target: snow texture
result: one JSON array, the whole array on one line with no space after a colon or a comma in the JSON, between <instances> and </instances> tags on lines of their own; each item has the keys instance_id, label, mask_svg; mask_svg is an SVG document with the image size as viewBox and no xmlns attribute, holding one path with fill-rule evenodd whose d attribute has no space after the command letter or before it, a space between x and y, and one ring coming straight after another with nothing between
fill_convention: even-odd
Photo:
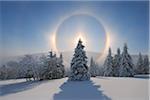
<instances>
[{"instance_id":1,"label":"snow texture","mask_svg":"<svg viewBox=\"0 0 150 100\"><path fill-rule=\"evenodd\" d=\"M128 78L123 77L119 78L107 77L98 77L94 78L90 78L92 79L88 81L68 81L68 78L58 79L54 80L38 81L28 81L27 83L25 79L10 80L0 81L0 90L1 88L0 96L0 100L49 100L149 100L148 89L149 80L144 78Z\"/></svg>"}]
</instances>

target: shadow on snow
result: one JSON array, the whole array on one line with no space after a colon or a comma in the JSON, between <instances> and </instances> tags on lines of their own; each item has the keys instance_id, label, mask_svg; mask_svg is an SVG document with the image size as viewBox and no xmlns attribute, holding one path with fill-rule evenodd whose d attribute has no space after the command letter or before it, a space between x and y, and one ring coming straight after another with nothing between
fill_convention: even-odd
<instances>
[{"instance_id":1,"label":"shadow on snow","mask_svg":"<svg viewBox=\"0 0 150 100\"><path fill-rule=\"evenodd\" d=\"M56 100L112 100L101 92L104 92L102 91L97 89L101 87L99 86L93 85L95 84L91 81L68 81L66 82L60 86L61 91L58 93L54 95L53 99Z\"/></svg>"},{"instance_id":2,"label":"shadow on snow","mask_svg":"<svg viewBox=\"0 0 150 100\"><path fill-rule=\"evenodd\" d=\"M26 82L15 83L11 84L3 85L0 86L0 96L3 96L15 93L23 91L34 88L35 87L41 84L41 82L39 81L24 81Z\"/></svg>"}]
</instances>

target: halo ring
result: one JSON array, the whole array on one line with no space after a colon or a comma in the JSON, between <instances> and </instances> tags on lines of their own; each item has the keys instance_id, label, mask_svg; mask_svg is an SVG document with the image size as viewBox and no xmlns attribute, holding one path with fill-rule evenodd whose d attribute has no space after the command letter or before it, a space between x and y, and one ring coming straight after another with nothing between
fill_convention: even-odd
<instances>
[{"instance_id":1,"label":"halo ring","mask_svg":"<svg viewBox=\"0 0 150 100\"><path fill-rule=\"evenodd\" d=\"M102 48L102 52L99 52L99 54L97 58L96 57L96 61L97 61L101 60L104 56L106 51L109 47L109 41L110 43L109 34L108 35L107 31L104 26L101 20L100 21L100 17L99 19L96 15L89 13L72 13L74 14L70 14L69 16L64 17L56 27L55 32L54 30L52 41L53 45L53 49L57 52L55 53L59 53L59 51L57 47L57 33L59 28L62 24L63 23L68 19L74 16L81 15L86 15L91 17L95 19L97 19L95 20L99 22L97 23L100 23L102 25L105 32L106 37L105 38L105 45L103 49Z\"/></svg>"}]
</instances>

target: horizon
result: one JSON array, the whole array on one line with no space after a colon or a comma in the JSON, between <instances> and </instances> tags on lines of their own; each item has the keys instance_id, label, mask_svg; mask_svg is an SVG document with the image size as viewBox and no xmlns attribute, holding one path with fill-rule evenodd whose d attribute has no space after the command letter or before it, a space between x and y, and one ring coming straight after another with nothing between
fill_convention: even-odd
<instances>
[{"instance_id":1,"label":"horizon","mask_svg":"<svg viewBox=\"0 0 150 100\"><path fill-rule=\"evenodd\" d=\"M48 51L49 52L46 51L44 52L32 53L28 54L24 54L20 55L12 56L7 57L0 60L0 65L5 65L7 62L12 61L17 61L18 63L18 60L22 60L20 58L24 57L26 55L32 55L34 57L38 57L36 56L41 57L43 55L47 56L46 55L50 52ZM92 56L96 62L101 66L103 64L104 58L100 61L98 61L100 62L96 61L97 57L97 55L94 54L103 54L102 53L89 51L86 51L86 54L89 55L90 54L90 58L89 56L88 59L89 62ZM58 57L59 57L59 54L62 53L63 57L65 56L66 58L67 56L67 59L65 58L64 58L65 64L66 65L68 66L69 62L67 61L68 58L69 56L72 56L71 58L69 58L71 61L72 58L74 53L73 51L63 51L65 52L60 52L60 53L55 55ZM133 56L139 56L139 53L135 54L128 53L131 55L131 56L133 60L135 60L135 57ZM146 55L150 56L148 54L144 54L142 53L143 58L145 55ZM112 56L113 56L117 53L112 52ZM63 54L65 53L69 53L69 55L68 54L66 55ZM136 57L137 60L138 57ZM91 55L92 54L93 54L95 55ZM67 62L68 64L65 63Z\"/></svg>"}]
</instances>

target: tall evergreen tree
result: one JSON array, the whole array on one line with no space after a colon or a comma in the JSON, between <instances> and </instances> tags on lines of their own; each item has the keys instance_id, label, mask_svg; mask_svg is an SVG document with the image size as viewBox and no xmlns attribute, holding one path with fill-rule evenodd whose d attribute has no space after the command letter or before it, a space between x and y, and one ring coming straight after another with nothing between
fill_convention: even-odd
<instances>
[{"instance_id":1,"label":"tall evergreen tree","mask_svg":"<svg viewBox=\"0 0 150 100\"><path fill-rule=\"evenodd\" d=\"M89 66L90 70L90 73L92 77L96 77L98 73L99 69L98 71L98 67L96 63L94 61L92 56L90 63L90 68Z\"/></svg>"},{"instance_id":2,"label":"tall evergreen tree","mask_svg":"<svg viewBox=\"0 0 150 100\"><path fill-rule=\"evenodd\" d=\"M147 54L144 58L143 65L144 68L143 73L145 74L149 74L150 73L149 60L148 56Z\"/></svg>"},{"instance_id":3,"label":"tall evergreen tree","mask_svg":"<svg viewBox=\"0 0 150 100\"><path fill-rule=\"evenodd\" d=\"M104 74L103 72L104 76L113 76L114 75L113 66L113 58L111 52L111 48L109 48L108 54L105 60L104 65Z\"/></svg>"},{"instance_id":4,"label":"tall evergreen tree","mask_svg":"<svg viewBox=\"0 0 150 100\"><path fill-rule=\"evenodd\" d=\"M89 80L90 78L89 70L87 64L87 59L86 52L84 50L84 45L82 43L81 39L79 39L77 46L75 49L75 54L74 52L73 58L71 62L71 72L69 76L69 80L74 81L78 81Z\"/></svg>"},{"instance_id":5,"label":"tall evergreen tree","mask_svg":"<svg viewBox=\"0 0 150 100\"><path fill-rule=\"evenodd\" d=\"M144 68L143 64L144 64L143 60L142 55L143 54L139 53L139 57L137 62L136 67L135 73L138 74L142 74L144 72Z\"/></svg>"},{"instance_id":6,"label":"tall evergreen tree","mask_svg":"<svg viewBox=\"0 0 150 100\"><path fill-rule=\"evenodd\" d=\"M117 51L117 53L114 57L113 63L114 71L114 76L117 76L115 77L119 76L120 63L121 59L120 48L118 48Z\"/></svg>"},{"instance_id":7,"label":"tall evergreen tree","mask_svg":"<svg viewBox=\"0 0 150 100\"><path fill-rule=\"evenodd\" d=\"M63 56L61 52L60 56L57 61L58 61L57 64L57 74L58 72L57 78L63 78L65 75L65 69L63 63Z\"/></svg>"},{"instance_id":8,"label":"tall evergreen tree","mask_svg":"<svg viewBox=\"0 0 150 100\"><path fill-rule=\"evenodd\" d=\"M134 75L135 73L134 72L134 68L133 70L134 66L134 65L131 57L129 53L128 54L128 49L127 44L125 44L123 50L121 57L120 65L119 76L122 77L130 77Z\"/></svg>"}]
</instances>

